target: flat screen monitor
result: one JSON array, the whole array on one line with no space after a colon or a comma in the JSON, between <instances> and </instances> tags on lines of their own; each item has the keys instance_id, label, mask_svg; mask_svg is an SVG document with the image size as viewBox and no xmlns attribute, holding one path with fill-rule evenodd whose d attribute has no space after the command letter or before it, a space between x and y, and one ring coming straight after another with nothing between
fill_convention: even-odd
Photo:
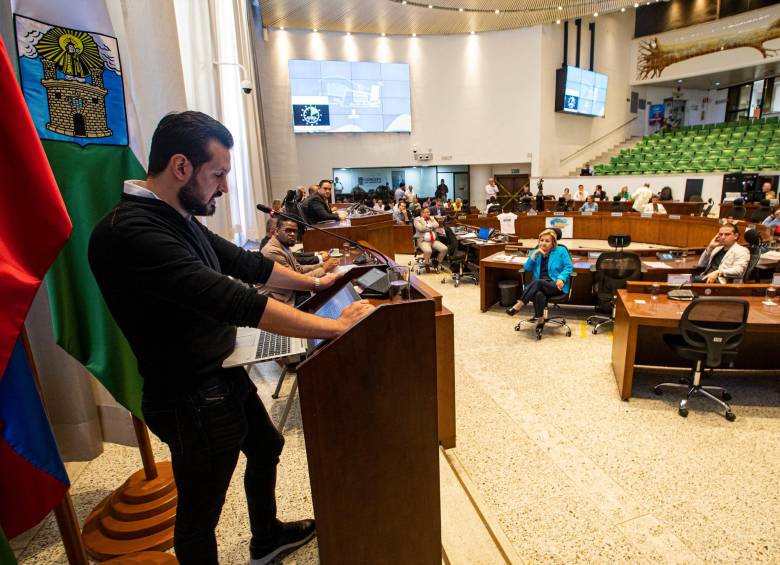
<instances>
[{"instance_id":1,"label":"flat screen monitor","mask_svg":"<svg viewBox=\"0 0 780 565\"><path fill-rule=\"evenodd\" d=\"M608 81L607 75L572 66L561 67L556 72L556 111L559 112L599 117L604 117L605 113Z\"/></svg>"},{"instance_id":2,"label":"flat screen monitor","mask_svg":"<svg viewBox=\"0 0 780 565\"><path fill-rule=\"evenodd\" d=\"M411 132L410 79L409 65L404 63L294 60L289 60L288 66L290 85L293 128L295 133L374 132Z\"/></svg>"},{"instance_id":3,"label":"flat screen monitor","mask_svg":"<svg viewBox=\"0 0 780 565\"><path fill-rule=\"evenodd\" d=\"M315 311L315 315L332 319L338 319L345 308L349 305L361 299L350 282L348 283ZM318 346L325 340L321 339L313 339L312 343L314 347Z\"/></svg>"},{"instance_id":4,"label":"flat screen monitor","mask_svg":"<svg viewBox=\"0 0 780 565\"><path fill-rule=\"evenodd\" d=\"M479 229L478 238L484 240L489 240L494 230L493 228L485 227L480 227Z\"/></svg>"}]
</instances>

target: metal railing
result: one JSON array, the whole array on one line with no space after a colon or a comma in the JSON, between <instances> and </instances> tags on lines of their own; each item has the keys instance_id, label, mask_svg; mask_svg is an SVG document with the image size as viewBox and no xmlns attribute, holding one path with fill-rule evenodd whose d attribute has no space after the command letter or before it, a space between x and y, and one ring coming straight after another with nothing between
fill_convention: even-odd
<instances>
[{"instance_id":1,"label":"metal railing","mask_svg":"<svg viewBox=\"0 0 780 565\"><path fill-rule=\"evenodd\" d=\"M559 161L559 165L564 163L597 143L621 129L627 126L637 120L639 116L635 116L626 122L618 126L582 147L577 150Z\"/></svg>"}]
</instances>

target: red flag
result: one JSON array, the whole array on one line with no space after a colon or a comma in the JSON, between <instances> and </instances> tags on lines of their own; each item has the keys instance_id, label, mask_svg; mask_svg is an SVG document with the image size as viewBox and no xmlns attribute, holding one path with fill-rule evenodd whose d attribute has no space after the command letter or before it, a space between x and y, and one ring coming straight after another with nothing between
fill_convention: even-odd
<instances>
[{"instance_id":1,"label":"red flag","mask_svg":"<svg viewBox=\"0 0 780 565\"><path fill-rule=\"evenodd\" d=\"M0 104L0 138L5 140L0 157L0 379L3 374L25 318L42 279L71 233L72 225L7 54L5 46L0 37Z\"/></svg>"}]
</instances>

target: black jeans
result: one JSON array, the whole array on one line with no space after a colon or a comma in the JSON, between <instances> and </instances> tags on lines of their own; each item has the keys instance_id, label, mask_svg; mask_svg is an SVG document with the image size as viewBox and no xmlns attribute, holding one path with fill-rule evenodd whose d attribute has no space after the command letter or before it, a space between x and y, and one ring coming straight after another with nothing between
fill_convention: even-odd
<instances>
[{"instance_id":1,"label":"black jeans","mask_svg":"<svg viewBox=\"0 0 780 565\"><path fill-rule=\"evenodd\" d=\"M148 428L170 447L174 476L178 492L177 513L174 535L174 546L177 558L181 564L214 564L218 562L215 532L227 490L241 450L247 458L244 485L253 540L261 540L270 536L276 521L275 485L277 464L285 441L273 425L252 383L244 369L238 368L225 371L203 383L197 390L175 399L144 398L142 408Z\"/></svg>"},{"instance_id":2,"label":"black jeans","mask_svg":"<svg viewBox=\"0 0 780 565\"><path fill-rule=\"evenodd\" d=\"M549 298L563 294L551 280L536 279L527 285L520 299L525 305L533 300L534 308L534 317L539 318L543 316L545 307Z\"/></svg>"}]
</instances>

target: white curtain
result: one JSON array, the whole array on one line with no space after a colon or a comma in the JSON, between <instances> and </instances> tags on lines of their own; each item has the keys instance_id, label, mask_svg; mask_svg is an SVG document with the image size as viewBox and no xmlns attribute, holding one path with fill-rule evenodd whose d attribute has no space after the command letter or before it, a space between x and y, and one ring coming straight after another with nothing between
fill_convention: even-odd
<instances>
[{"instance_id":1,"label":"white curtain","mask_svg":"<svg viewBox=\"0 0 780 565\"><path fill-rule=\"evenodd\" d=\"M259 202L267 203L270 192L265 182L257 99L258 84L253 74L252 55L247 7L243 0L175 0L176 18L188 108L204 112L217 118L231 131L235 143L232 152L232 173L228 176L229 190L227 197L218 203L218 212L212 217L204 219L204 223L212 230L240 245L249 240L260 240L264 234L264 223L259 221L255 205ZM245 79L249 80L254 87L251 95L243 94L240 82Z\"/></svg>"}]
</instances>

